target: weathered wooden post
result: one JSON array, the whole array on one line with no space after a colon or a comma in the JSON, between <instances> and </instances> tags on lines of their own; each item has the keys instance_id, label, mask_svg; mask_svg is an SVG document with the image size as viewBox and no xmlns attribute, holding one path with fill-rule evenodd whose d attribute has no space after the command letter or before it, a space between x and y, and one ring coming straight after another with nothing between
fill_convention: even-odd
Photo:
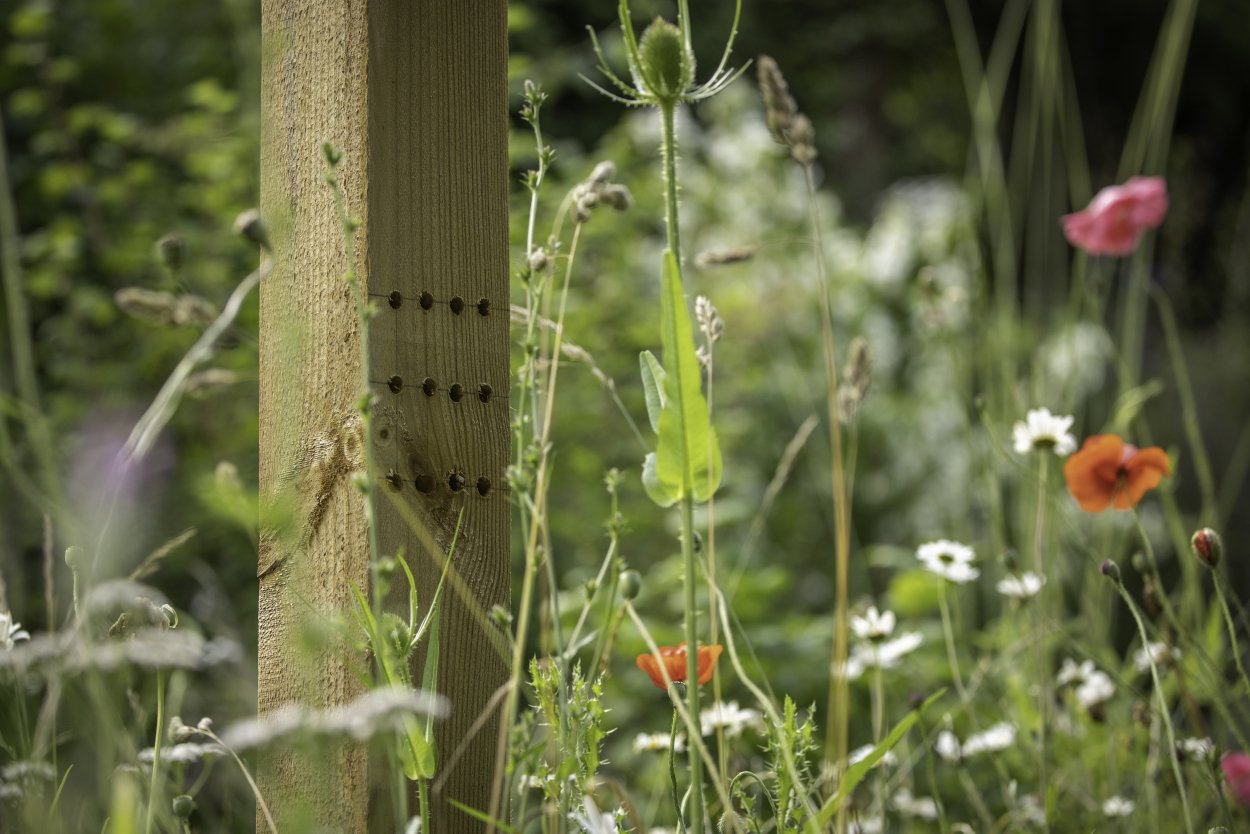
<instances>
[{"instance_id":1,"label":"weathered wooden post","mask_svg":"<svg viewBox=\"0 0 1250 834\"><path fill-rule=\"evenodd\" d=\"M454 564L469 594L445 593L439 690L452 701L452 714L437 727L441 789L435 794L432 832L476 831L482 826L448 805L448 798L485 809L494 767L497 720L491 716L463 749L461 744L509 673L477 612L508 602L509 507L504 478L509 457L508 346L506 0L262 0L262 212L271 224L277 263L261 292L260 479L264 495L288 491L298 499L297 535L263 540L260 559L259 710L263 715L290 701L321 707L343 703L361 692L339 649L321 648L310 661L305 634L318 619L350 610L349 582L367 586L369 553L362 498L350 479L361 460L356 405L361 392L359 328L350 292L342 277L347 261L320 148L327 140L344 154L337 171L351 212L363 222L355 237L358 274L380 313L372 320L368 352L377 404L372 439L375 460L384 478L377 500L382 554L404 553L418 578L423 606L430 601L438 574L434 551L448 547L461 507L465 512ZM371 808L367 756L362 748L345 747L329 761L312 762L284 753L262 762L260 787L280 818L304 806L323 831L364 832L391 810ZM415 535L404 515L415 517L429 536Z\"/></svg>"}]
</instances>

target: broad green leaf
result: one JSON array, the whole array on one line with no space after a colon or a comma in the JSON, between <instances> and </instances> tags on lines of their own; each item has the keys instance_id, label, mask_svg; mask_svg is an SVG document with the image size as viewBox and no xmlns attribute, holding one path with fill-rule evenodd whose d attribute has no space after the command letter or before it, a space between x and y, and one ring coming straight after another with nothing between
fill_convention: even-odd
<instances>
[{"instance_id":1,"label":"broad green leaf","mask_svg":"<svg viewBox=\"0 0 1250 834\"><path fill-rule=\"evenodd\" d=\"M678 499L689 494L697 501L705 501L719 486L721 475L721 457L715 433L710 424L706 402L702 394L700 365L696 356L692 328L677 260L671 250L666 250L663 257L661 313L662 346L665 372L664 388L666 396L659 419L655 475L667 494L676 493Z\"/></svg>"},{"instance_id":2,"label":"broad green leaf","mask_svg":"<svg viewBox=\"0 0 1250 834\"><path fill-rule=\"evenodd\" d=\"M660 363L650 351L642 351L639 357L646 404L649 420L653 431L658 434L660 414L667 401L665 389L666 379L666 374Z\"/></svg>"},{"instance_id":3,"label":"broad green leaf","mask_svg":"<svg viewBox=\"0 0 1250 834\"><path fill-rule=\"evenodd\" d=\"M435 756L432 747L426 740L419 722L412 716L405 716L403 720L404 734L404 742L399 745L399 754L406 778L412 781L422 778L431 778L435 772Z\"/></svg>"},{"instance_id":4,"label":"broad green leaf","mask_svg":"<svg viewBox=\"0 0 1250 834\"><path fill-rule=\"evenodd\" d=\"M813 826L810 820L807 827L811 831L822 831L832 819L841 804L867 775L873 766L898 743L931 705L944 695L946 690L942 689L930 696L916 709L895 725L888 735L863 759L848 768L838 787L837 793L828 800L818 813Z\"/></svg>"},{"instance_id":5,"label":"broad green leaf","mask_svg":"<svg viewBox=\"0 0 1250 834\"><path fill-rule=\"evenodd\" d=\"M642 479L645 492L651 500L659 506L665 508L672 506L680 497L680 487L671 487L660 482L657 471L656 452L647 453L644 461Z\"/></svg>"}]
</instances>

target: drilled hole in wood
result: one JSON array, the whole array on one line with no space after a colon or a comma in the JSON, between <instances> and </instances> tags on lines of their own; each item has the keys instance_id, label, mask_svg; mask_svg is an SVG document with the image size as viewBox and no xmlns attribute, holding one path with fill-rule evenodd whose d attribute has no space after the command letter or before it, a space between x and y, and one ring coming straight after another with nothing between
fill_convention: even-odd
<instances>
[{"instance_id":1,"label":"drilled hole in wood","mask_svg":"<svg viewBox=\"0 0 1250 834\"><path fill-rule=\"evenodd\" d=\"M423 291L419 297L419 303L422 309L427 310L431 309L434 303L434 297L427 291Z\"/></svg>"},{"instance_id":2,"label":"drilled hole in wood","mask_svg":"<svg viewBox=\"0 0 1250 834\"><path fill-rule=\"evenodd\" d=\"M398 473L393 470L390 470L385 479L390 489L395 492L401 491L402 486L402 479Z\"/></svg>"},{"instance_id":3,"label":"drilled hole in wood","mask_svg":"<svg viewBox=\"0 0 1250 834\"><path fill-rule=\"evenodd\" d=\"M483 383L478 386L478 397L481 402L486 403L490 400L493 390L489 384Z\"/></svg>"},{"instance_id":4,"label":"drilled hole in wood","mask_svg":"<svg viewBox=\"0 0 1250 834\"><path fill-rule=\"evenodd\" d=\"M481 316L489 316L491 307L490 302L487 298L481 298L477 304L477 310Z\"/></svg>"},{"instance_id":5,"label":"drilled hole in wood","mask_svg":"<svg viewBox=\"0 0 1250 834\"><path fill-rule=\"evenodd\" d=\"M425 395L433 397L437 390L436 382L432 378L426 377L422 383L422 389Z\"/></svg>"},{"instance_id":6,"label":"drilled hole in wood","mask_svg":"<svg viewBox=\"0 0 1250 834\"><path fill-rule=\"evenodd\" d=\"M403 381L401 377L397 375L392 375L388 381L388 387L391 392L397 394L401 392L403 388Z\"/></svg>"},{"instance_id":7,"label":"drilled hole in wood","mask_svg":"<svg viewBox=\"0 0 1250 834\"><path fill-rule=\"evenodd\" d=\"M378 436L381 441L386 441L390 439L390 429L383 427L378 431Z\"/></svg>"},{"instance_id":8,"label":"drilled hole in wood","mask_svg":"<svg viewBox=\"0 0 1250 834\"><path fill-rule=\"evenodd\" d=\"M461 474L457 472L452 472L448 477L448 485L452 492L458 492L464 488L467 484L466 478Z\"/></svg>"},{"instance_id":9,"label":"drilled hole in wood","mask_svg":"<svg viewBox=\"0 0 1250 834\"><path fill-rule=\"evenodd\" d=\"M463 311L465 307L465 302L463 298L457 295L452 297L449 303L449 306L453 314L460 315Z\"/></svg>"},{"instance_id":10,"label":"drilled hole in wood","mask_svg":"<svg viewBox=\"0 0 1250 834\"><path fill-rule=\"evenodd\" d=\"M449 397L454 402L460 402L463 398L465 392L463 386L458 383L453 383L449 389Z\"/></svg>"},{"instance_id":11,"label":"drilled hole in wood","mask_svg":"<svg viewBox=\"0 0 1250 834\"><path fill-rule=\"evenodd\" d=\"M402 306L403 298L402 294L398 291L392 291L388 297L388 304L394 309L398 309Z\"/></svg>"},{"instance_id":12,"label":"drilled hole in wood","mask_svg":"<svg viewBox=\"0 0 1250 834\"><path fill-rule=\"evenodd\" d=\"M489 493L491 489L491 482L489 478L483 476L478 479L476 486L478 494L483 497L486 497Z\"/></svg>"},{"instance_id":13,"label":"drilled hole in wood","mask_svg":"<svg viewBox=\"0 0 1250 834\"><path fill-rule=\"evenodd\" d=\"M435 486L435 480L431 475L423 473L418 473L414 480L414 485L418 492L425 494L431 493Z\"/></svg>"}]
</instances>

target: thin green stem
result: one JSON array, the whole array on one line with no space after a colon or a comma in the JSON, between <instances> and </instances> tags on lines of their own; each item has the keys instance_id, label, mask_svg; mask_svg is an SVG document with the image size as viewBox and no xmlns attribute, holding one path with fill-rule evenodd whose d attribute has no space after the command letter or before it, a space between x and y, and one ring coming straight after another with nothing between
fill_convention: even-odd
<instances>
[{"instance_id":1,"label":"thin green stem","mask_svg":"<svg viewBox=\"0 0 1250 834\"><path fill-rule=\"evenodd\" d=\"M0 113L0 275L2 279L14 380L27 435L39 469L45 499L52 503L45 511L57 509L60 494L52 441L41 407L38 379L34 356L28 310L24 293L20 254L20 234L8 169L7 149L4 139L5 126ZM0 418L0 442L6 448L10 445L5 418Z\"/></svg>"},{"instance_id":2,"label":"thin green stem","mask_svg":"<svg viewBox=\"0 0 1250 834\"><path fill-rule=\"evenodd\" d=\"M1243 696L1250 693L1250 680L1243 666L1235 625L1232 618L1230 609L1223 588L1223 579L1217 572L1213 571L1214 586L1228 632L1231 652L1243 686Z\"/></svg>"},{"instance_id":3,"label":"thin green stem","mask_svg":"<svg viewBox=\"0 0 1250 834\"><path fill-rule=\"evenodd\" d=\"M1049 787L1047 748L1050 705L1052 700L1049 645L1046 638L1048 597L1044 583L1034 606L1037 624L1037 654L1038 708L1039 730L1038 737L1039 795L1044 803ZM1038 474L1038 495L1034 533L1034 569L1039 581L1043 581L1045 574L1043 570L1044 557L1049 451L1041 450ZM1049 830L1048 822L1043 819L1043 830Z\"/></svg>"},{"instance_id":4,"label":"thin green stem","mask_svg":"<svg viewBox=\"0 0 1250 834\"><path fill-rule=\"evenodd\" d=\"M161 757L165 720L164 716L165 704L165 671L158 671L156 678L156 698L157 702L156 729L153 750L153 758L145 827L146 834L152 834L154 828L157 803L160 791Z\"/></svg>"},{"instance_id":5,"label":"thin green stem","mask_svg":"<svg viewBox=\"0 0 1250 834\"><path fill-rule=\"evenodd\" d=\"M1182 804L1187 834L1193 834L1194 830L1191 817L1188 797L1177 751L1175 732L1166 698L1153 654L1150 650L1150 640L1144 622L1131 597L1118 579L1112 580L1121 597L1129 609L1137 626L1145 655L1149 665L1161 719L1167 732L1169 755Z\"/></svg>"},{"instance_id":6,"label":"thin green stem","mask_svg":"<svg viewBox=\"0 0 1250 834\"><path fill-rule=\"evenodd\" d=\"M943 631L948 659L953 681L962 703L966 707L970 701L969 696L965 688L959 666L955 644L952 623L947 595L948 580L942 579L939 600Z\"/></svg>"},{"instance_id":7,"label":"thin green stem","mask_svg":"<svg viewBox=\"0 0 1250 834\"><path fill-rule=\"evenodd\" d=\"M848 632L849 586L849 518L841 426L837 405L838 375L829 282L822 228L817 208L815 182L811 165L804 165L804 171L810 219L815 245L821 316L822 350L826 381L826 408L831 456L832 499L835 529L835 616L828 707L829 722L825 748L825 762L833 761L835 778L840 779L846 767L849 727L849 683L845 673L849 651ZM836 831L847 831L846 803L838 810Z\"/></svg>"},{"instance_id":8,"label":"thin green stem","mask_svg":"<svg viewBox=\"0 0 1250 834\"><path fill-rule=\"evenodd\" d=\"M883 726L884 714L884 695L883 672L879 658L875 658L871 683L871 691L872 735L874 747L880 744ZM885 788L886 777L883 771L876 780L875 788L882 831L886 831L886 811ZM877 651L874 645L874 656Z\"/></svg>"}]
</instances>

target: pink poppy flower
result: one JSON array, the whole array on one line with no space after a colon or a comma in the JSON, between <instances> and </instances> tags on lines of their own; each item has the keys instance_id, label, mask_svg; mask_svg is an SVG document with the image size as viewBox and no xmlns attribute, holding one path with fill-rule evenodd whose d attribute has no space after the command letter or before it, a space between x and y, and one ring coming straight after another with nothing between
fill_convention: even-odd
<instances>
[{"instance_id":1,"label":"pink poppy flower","mask_svg":"<svg viewBox=\"0 0 1250 834\"><path fill-rule=\"evenodd\" d=\"M1245 808L1250 808L1250 756L1241 752L1230 752L1223 755L1220 763L1229 791L1238 804Z\"/></svg>"},{"instance_id":2,"label":"pink poppy flower","mask_svg":"<svg viewBox=\"0 0 1250 834\"><path fill-rule=\"evenodd\" d=\"M1062 217L1065 237L1074 246L1092 255L1125 256L1134 251L1145 231L1160 226L1167 212L1168 200L1166 181L1160 177L1134 177L1122 186L1111 186L1101 189L1085 210Z\"/></svg>"}]
</instances>

